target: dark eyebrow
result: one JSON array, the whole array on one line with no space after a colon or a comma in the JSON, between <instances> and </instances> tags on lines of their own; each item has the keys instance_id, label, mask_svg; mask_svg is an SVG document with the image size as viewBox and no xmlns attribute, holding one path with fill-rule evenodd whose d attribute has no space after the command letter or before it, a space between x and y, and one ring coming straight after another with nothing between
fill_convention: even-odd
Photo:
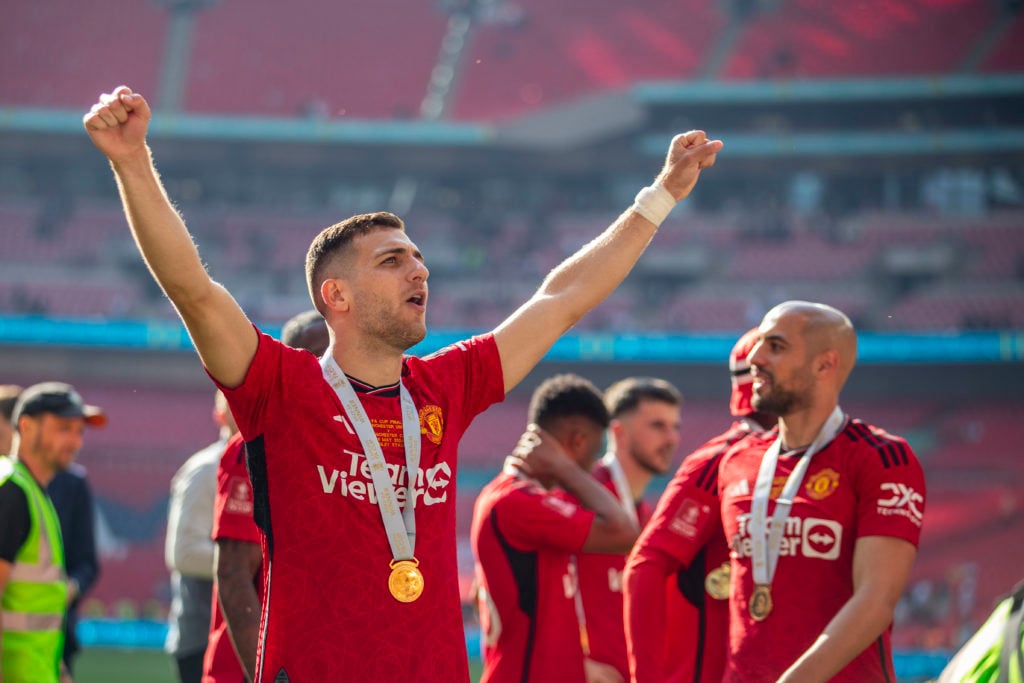
<instances>
[{"instance_id":1,"label":"dark eyebrow","mask_svg":"<svg viewBox=\"0 0 1024 683\"><path fill-rule=\"evenodd\" d=\"M403 255L409 253L414 258L422 262L423 258L422 253L417 249L410 249L407 247L396 246L396 247L385 248L375 253L375 258L379 258L390 255Z\"/></svg>"}]
</instances>

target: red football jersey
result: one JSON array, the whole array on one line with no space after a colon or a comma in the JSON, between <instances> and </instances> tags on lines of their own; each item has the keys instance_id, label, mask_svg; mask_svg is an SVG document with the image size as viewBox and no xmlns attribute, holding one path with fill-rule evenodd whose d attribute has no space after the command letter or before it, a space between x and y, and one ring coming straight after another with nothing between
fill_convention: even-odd
<instances>
[{"instance_id":1,"label":"red football jersey","mask_svg":"<svg viewBox=\"0 0 1024 683\"><path fill-rule=\"evenodd\" d=\"M651 520L645 527L628 560L626 583L627 618L630 664L634 680L680 683L720 683L725 667L728 632L728 599L711 595L706 590L706 578L729 561L729 551L720 521L717 479L720 459L731 446L751 433L751 424L741 420L733 423L730 429L704 444L685 458L662 495Z\"/></svg>"},{"instance_id":2,"label":"red football jersey","mask_svg":"<svg viewBox=\"0 0 1024 683\"><path fill-rule=\"evenodd\" d=\"M369 465L349 417L313 354L289 348L266 335L260 335L258 350L241 387L224 390L248 449L256 521L263 533L264 598L257 663L258 681L468 681L468 665L459 594L455 527L456 457L459 440L473 417L505 396L499 352L491 334L461 342L426 358L404 357L402 379L418 410L422 449L419 471L407 473L398 385L372 390L353 381L382 448L400 506L415 495L416 531L415 553L425 583L422 595L410 604L397 601L387 588L392 554L381 517Z\"/></svg>"},{"instance_id":3,"label":"red football jersey","mask_svg":"<svg viewBox=\"0 0 1024 683\"><path fill-rule=\"evenodd\" d=\"M626 651L625 631L623 624L623 601L622 578L627 554L583 553L578 556L580 590L584 607L591 659L614 666L625 680L629 678L629 666ZM609 468L600 461L592 468L592 475L619 500L619 495ZM634 505L641 529L651 517L651 506L643 501Z\"/></svg>"},{"instance_id":4,"label":"red football jersey","mask_svg":"<svg viewBox=\"0 0 1024 683\"><path fill-rule=\"evenodd\" d=\"M923 518L925 491L924 473L914 453L904 440L857 420L848 420L836 437L813 457L786 521L777 568L770 588L774 607L762 623L750 618L749 601L753 592L749 521L752 496L761 459L779 433L775 430L744 440L726 455L720 468L719 484L723 525L732 553L732 591L730 609L730 651L726 681L774 681L812 644L853 593L852 566L855 541L864 536L885 536L901 538L917 546ZM890 643L891 625L872 645L854 659L833 678L834 682L863 683L895 680ZM780 454L768 508L769 518L774 509L774 502L803 451Z\"/></svg>"},{"instance_id":5,"label":"red football jersey","mask_svg":"<svg viewBox=\"0 0 1024 683\"><path fill-rule=\"evenodd\" d=\"M212 536L214 540L229 539L260 544L260 534L253 518L253 494L246 467L244 441L240 433L234 435L228 442L219 462L217 473L217 492L215 497ZM243 669L231 641L219 602L218 585L214 584L209 641L204 658L203 683L245 683L246 679Z\"/></svg>"},{"instance_id":6,"label":"red football jersey","mask_svg":"<svg viewBox=\"0 0 1024 683\"><path fill-rule=\"evenodd\" d=\"M483 640L484 670L480 683L518 683L526 681L584 682L584 674L579 625L575 608L577 581L569 566L569 556L582 548L595 517L593 513L543 488L535 482L518 478L515 474L501 473L484 488L476 500L471 531L471 541L475 557L478 600Z\"/></svg>"}]
</instances>

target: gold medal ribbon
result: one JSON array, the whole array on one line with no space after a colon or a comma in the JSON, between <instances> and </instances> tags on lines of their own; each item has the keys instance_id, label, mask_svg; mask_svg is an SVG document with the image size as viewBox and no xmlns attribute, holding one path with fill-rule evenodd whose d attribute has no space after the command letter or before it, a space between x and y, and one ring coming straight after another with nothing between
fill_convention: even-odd
<instances>
[{"instance_id":1,"label":"gold medal ribbon","mask_svg":"<svg viewBox=\"0 0 1024 683\"><path fill-rule=\"evenodd\" d=\"M403 382L399 382L406 464L406 480L407 488L404 507L401 511L383 452L369 419L351 384L334 359L328 353L320 361L324 378L334 389L362 446L371 474L380 512L393 558L390 564L391 571L388 582L390 593L400 602L412 602L421 595L424 587L423 576L414 555L416 527L415 520L415 483L418 477L421 446L421 438L417 410Z\"/></svg>"}]
</instances>

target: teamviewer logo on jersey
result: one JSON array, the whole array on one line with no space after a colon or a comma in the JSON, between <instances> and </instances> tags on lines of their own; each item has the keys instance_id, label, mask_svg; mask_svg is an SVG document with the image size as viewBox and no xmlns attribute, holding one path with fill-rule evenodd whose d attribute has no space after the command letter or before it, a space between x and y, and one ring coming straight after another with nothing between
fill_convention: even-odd
<instances>
[{"instance_id":1,"label":"teamviewer logo on jersey","mask_svg":"<svg viewBox=\"0 0 1024 683\"><path fill-rule=\"evenodd\" d=\"M839 557L842 526L837 521L809 518L804 521L802 530L803 534L803 556L810 558L816 558L828 560L834 560Z\"/></svg>"},{"instance_id":2,"label":"teamviewer logo on jersey","mask_svg":"<svg viewBox=\"0 0 1024 683\"><path fill-rule=\"evenodd\" d=\"M890 516L894 515L908 517L916 526L921 526L923 519L923 513L917 506L923 502L923 496L911 487L899 482L886 482L879 485L883 496L877 501L877 511L879 515Z\"/></svg>"},{"instance_id":3,"label":"teamviewer logo on jersey","mask_svg":"<svg viewBox=\"0 0 1024 683\"><path fill-rule=\"evenodd\" d=\"M801 557L833 561L839 558L842 546L843 528L842 524L834 520L791 516L786 519L779 549L780 557ZM750 514L745 514L737 517L738 526L737 533L732 536L730 547L739 558L751 557L753 552L749 526Z\"/></svg>"}]
</instances>

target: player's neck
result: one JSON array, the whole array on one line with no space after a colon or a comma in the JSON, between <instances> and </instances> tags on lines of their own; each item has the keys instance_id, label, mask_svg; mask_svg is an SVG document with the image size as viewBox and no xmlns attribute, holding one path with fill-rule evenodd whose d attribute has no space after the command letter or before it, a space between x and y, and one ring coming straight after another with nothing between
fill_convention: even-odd
<instances>
[{"instance_id":1,"label":"player's neck","mask_svg":"<svg viewBox=\"0 0 1024 683\"><path fill-rule=\"evenodd\" d=\"M778 418L779 435L786 450L795 450L807 447L814 441L838 403L834 401L825 401L803 410Z\"/></svg>"},{"instance_id":2,"label":"player's neck","mask_svg":"<svg viewBox=\"0 0 1024 683\"><path fill-rule=\"evenodd\" d=\"M642 499L648 485L653 477L653 473L638 462L634 458L627 455L620 455L621 451L615 450L613 452L622 469L629 487L633 502Z\"/></svg>"},{"instance_id":3,"label":"player's neck","mask_svg":"<svg viewBox=\"0 0 1024 683\"><path fill-rule=\"evenodd\" d=\"M401 379L402 363L402 353L393 350L354 345L346 348L338 343L327 350L344 373L372 386L385 386L394 384Z\"/></svg>"}]
</instances>

